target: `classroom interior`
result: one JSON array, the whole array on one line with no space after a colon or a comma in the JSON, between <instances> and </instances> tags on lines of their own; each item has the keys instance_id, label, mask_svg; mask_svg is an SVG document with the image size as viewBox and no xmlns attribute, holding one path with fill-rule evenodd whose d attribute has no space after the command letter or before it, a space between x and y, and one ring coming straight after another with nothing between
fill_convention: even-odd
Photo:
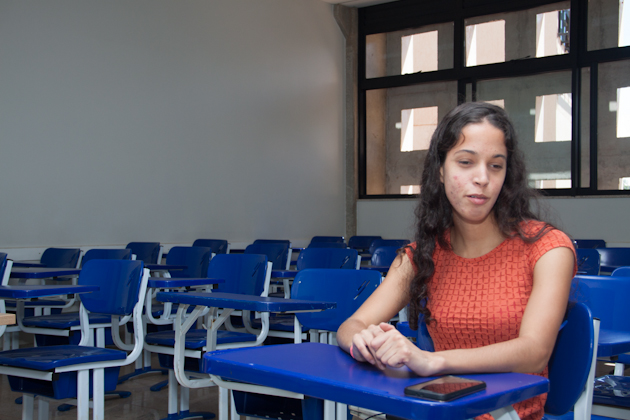
<instances>
[{"instance_id":1,"label":"classroom interior","mask_svg":"<svg viewBox=\"0 0 630 420\"><path fill-rule=\"evenodd\" d=\"M357 4L341 5L329 0L147 0L92 2L77 0L31 0L27 2L0 0L0 178L3 182L0 204L0 250L16 260L37 259L47 247L120 248L133 241L158 241L166 247L191 244L197 238L228 238L232 248L242 248L260 238L288 238L295 247L306 246L315 235L379 235L385 238L412 238L416 198L359 198L356 93ZM624 224L630 197L601 195L586 197L543 197L551 221L573 238L603 238L610 247L630 247L630 225ZM150 375L128 382L133 399L106 402L107 415L124 419L157 419L165 417L166 398L146 389L158 376ZM4 376L0 380L1 419L21 418ZM191 408L216 412L216 388L191 392ZM51 411L51 418L74 418L75 413Z\"/></svg>"}]
</instances>

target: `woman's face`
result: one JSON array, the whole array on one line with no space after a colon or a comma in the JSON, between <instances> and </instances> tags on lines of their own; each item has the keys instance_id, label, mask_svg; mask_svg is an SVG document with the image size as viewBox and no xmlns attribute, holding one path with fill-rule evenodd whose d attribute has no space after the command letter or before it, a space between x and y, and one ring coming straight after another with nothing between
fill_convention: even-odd
<instances>
[{"instance_id":1,"label":"woman's face","mask_svg":"<svg viewBox=\"0 0 630 420\"><path fill-rule=\"evenodd\" d=\"M485 121L465 126L456 145L447 153L444 163L440 171L446 194L452 207L455 226L461 223L480 224L492 220L491 212L501 190L506 176L507 150L503 132Z\"/></svg>"}]
</instances>

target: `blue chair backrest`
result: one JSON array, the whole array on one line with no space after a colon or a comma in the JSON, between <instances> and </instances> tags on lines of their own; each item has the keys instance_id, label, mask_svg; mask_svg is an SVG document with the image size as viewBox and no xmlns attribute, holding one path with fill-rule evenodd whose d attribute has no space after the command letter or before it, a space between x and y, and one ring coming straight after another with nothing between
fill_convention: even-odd
<instances>
[{"instance_id":1,"label":"blue chair backrest","mask_svg":"<svg viewBox=\"0 0 630 420\"><path fill-rule=\"evenodd\" d=\"M193 246L189 247L185 246L175 246L170 249L166 258L166 264L171 265L183 265L187 266L187 269L181 270L173 270L170 273L172 277L187 278L203 278L207 277L208 265L210 260L211 254L210 248Z\"/></svg>"},{"instance_id":2,"label":"blue chair backrest","mask_svg":"<svg viewBox=\"0 0 630 420\"><path fill-rule=\"evenodd\" d=\"M208 269L208 277L221 279L225 280L225 283L217 284L216 292L235 293L253 295L261 295L264 289L267 272L267 259L266 255L256 254L222 254L214 257L210 262Z\"/></svg>"},{"instance_id":3,"label":"blue chair backrest","mask_svg":"<svg viewBox=\"0 0 630 420\"><path fill-rule=\"evenodd\" d=\"M317 242L334 242L345 243L344 237L342 236L315 236L311 239L310 244Z\"/></svg>"},{"instance_id":4,"label":"blue chair backrest","mask_svg":"<svg viewBox=\"0 0 630 420\"><path fill-rule=\"evenodd\" d=\"M200 247L205 247L210 248L212 252L216 255L221 254L226 254L228 247L228 240L212 239L198 239L193 242L193 246Z\"/></svg>"},{"instance_id":5,"label":"blue chair backrest","mask_svg":"<svg viewBox=\"0 0 630 420\"><path fill-rule=\"evenodd\" d=\"M91 249L86 252L83 258L81 263L83 267L87 262L94 259L110 259L127 260L131 260L131 254L132 254L130 249Z\"/></svg>"},{"instance_id":6,"label":"blue chair backrest","mask_svg":"<svg viewBox=\"0 0 630 420\"><path fill-rule=\"evenodd\" d=\"M604 240L598 239L577 239L573 241L575 244L577 248L604 248L606 247L606 243Z\"/></svg>"},{"instance_id":7,"label":"blue chair backrest","mask_svg":"<svg viewBox=\"0 0 630 420\"><path fill-rule=\"evenodd\" d=\"M322 248L307 248L300 252L296 262L296 266L297 270L301 270L309 268L324 268L331 269L335 268L352 269L356 269L358 254L356 250L352 249Z\"/></svg>"},{"instance_id":8,"label":"blue chair backrest","mask_svg":"<svg viewBox=\"0 0 630 420\"><path fill-rule=\"evenodd\" d=\"M406 239L381 239L373 241L369 248L368 253L373 254L376 249L383 246L396 246L400 248L410 243L410 241Z\"/></svg>"},{"instance_id":9,"label":"blue chair backrest","mask_svg":"<svg viewBox=\"0 0 630 420\"><path fill-rule=\"evenodd\" d=\"M341 242L313 242L308 245L308 248L332 248L343 249L348 248L345 243Z\"/></svg>"},{"instance_id":10,"label":"blue chair backrest","mask_svg":"<svg viewBox=\"0 0 630 420\"><path fill-rule=\"evenodd\" d=\"M356 249L360 252L368 250L371 244L374 240L382 239L382 236L375 236L357 235L351 237L348 241L348 247L352 249Z\"/></svg>"},{"instance_id":11,"label":"blue chair backrest","mask_svg":"<svg viewBox=\"0 0 630 420\"><path fill-rule=\"evenodd\" d=\"M297 316L304 330L315 329L330 331L336 331L342 323L352 315L380 284L381 277L380 272L361 270L327 269L306 269L297 274L291 288L291 299L298 299L319 301L336 302L336 308L319 312L307 313L298 313Z\"/></svg>"},{"instance_id":12,"label":"blue chair backrest","mask_svg":"<svg viewBox=\"0 0 630 420\"><path fill-rule=\"evenodd\" d=\"M268 260L272 262L274 270L285 270L287 266L289 247L288 243L271 242L267 243L262 242L260 243L254 243L246 247L244 254L261 254L267 256Z\"/></svg>"},{"instance_id":13,"label":"blue chair backrest","mask_svg":"<svg viewBox=\"0 0 630 420\"><path fill-rule=\"evenodd\" d=\"M137 303L139 290L144 267L143 261L125 260L90 260L83 265L78 281L82 285L95 285L100 287L100 291L89 293L81 294L80 299L88 311L98 313L124 316L132 313L134 305Z\"/></svg>"},{"instance_id":14,"label":"blue chair backrest","mask_svg":"<svg viewBox=\"0 0 630 420\"><path fill-rule=\"evenodd\" d=\"M611 276L624 277L630 277L630 266L626 266L624 267L620 267L616 269L612 272Z\"/></svg>"},{"instance_id":15,"label":"blue chair backrest","mask_svg":"<svg viewBox=\"0 0 630 420\"><path fill-rule=\"evenodd\" d=\"M595 350L593 320L593 315L589 307L582 303L570 303L566 318L558 334L554 350L549 361L549 373L550 387L545 407L545 412L552 415L562 415L572 409L584 389L593 359L593 354Z\"/></svg>"},{"instance_id":16,"label":"blue chair backrest","mask_svg":"<svg viewBox=\"0 0 630 420\"><path fill-rule=\"evenodd\" d=\"M137 260L140 260L148 264L155 264L159 263L158 258L159 253L160 249L160 242L131 242L127 244L126 248L131 250L132 254L135 254Z\"/></svg>"},{"instance_id":17,"label":"blue chair backrest","mask_svg":"<svg viewBox=\"0 0 630 420\"><path fill-rule=\"evenodd\" d=\"M8 255L5 253L0 253L0 282L2 281L4 276L7 265L7 263Z\"/></svg>"},{"instance_id":18,"label":"blue chair backrest","mask_svg":"<svg viewBox=\"0 0 630 420\"><path fill-rule=\"evenodd\" d=\"M622 266L630 266L630 248L596 248L600 255L600 265L603 266L621 267Z\"/></svg>"},{"instance_id":19,"label":"blue chair backrest","mask_svg":"<svg viewBox=\"0 0 630 420\"><path fill-rule=\"evenodd\" d=\"M384 246L375 249L372 255L371 260L371 265L376 266L390 266L398 254L398 250L401 247L395 246Z\"/></svg>"},{"instance_id":20,"label":"blue chair backrest","mask_svg":"<svg viewBox=\"0 0 630 420\"><path fill-rule=\"evenodd\" d=\"M627 296L630 296L630 277L576 275L572 281L571 300L576 302L583 303L590 309L594 317L599 318L601 328L622 331L630 331L630 307Z\"/></svg>"},{"instance_id":21,"label":"blue chair backrest","mask_svg":"<svg viewBox=\"0 0 630 420\"><path fill-rule=\"evenodd\" d=\"M40 263L45 265L46 267L63 268L76 268L79 258L81 252L79 248L47 248L43 253L40 259Z\"/></svg>"},{"instance_id":22,"label":"blue chair backrest","mask_svg":"<svg viewBox=\"0 0 630 420\"><path fill-rule=\"evenodd\" d=\"M596 249L588 248L576 248L577 262L577 269L579 274L594 275L600 275L600 260L601 258L599 253Z\"/></svg>"},{"instance_id":23,"label":"blue chair backrest","mask_svg":"<svg viewBox=\"0 0 630 420\"><path fill-rule=\"evenodd\" d=\"M289 246L291 246L291 244L290 240L270 239L257 239L252 243L256 244L263 243L281 243L286 244Z\"/></svg>"}]
</instances>

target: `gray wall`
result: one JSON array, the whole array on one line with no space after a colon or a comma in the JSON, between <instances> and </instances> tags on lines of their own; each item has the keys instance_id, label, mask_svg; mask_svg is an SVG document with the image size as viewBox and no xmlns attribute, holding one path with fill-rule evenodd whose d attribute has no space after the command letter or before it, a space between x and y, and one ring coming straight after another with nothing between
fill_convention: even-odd
<instances>
[{"instance_id":1,"label":"gray wall","mask_svg":"<svg viewBox=\"0 0 630 420\"><path fill-rule=\"evenodd\" d=\"M238 245L263 237L288 238L300 243L317 234L344 234L343 107L344 42L330 5L319 0L119 0L97 1L71 0L0 1L0 177L2 181L0 205L0 250L33 249L49 246L96 246L123 245L130 241L159 241L163 243L189 243L200 237L225 238Z\"/></svg>"}]
</instances>

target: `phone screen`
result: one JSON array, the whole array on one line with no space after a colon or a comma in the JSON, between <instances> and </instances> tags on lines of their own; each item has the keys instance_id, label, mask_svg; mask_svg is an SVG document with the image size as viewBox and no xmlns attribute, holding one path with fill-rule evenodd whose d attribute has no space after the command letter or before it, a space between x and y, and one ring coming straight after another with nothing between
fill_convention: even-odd
<instances>
[{"instance_id":1,"label":"phone screen","mask_svg":"<svg viewBox=\"0 0 630 420\"><path fill-rule=\"evenodd\" d=\"M437 400L446 401L472 393L486 388L485 382L471 379L453 376L449 375L425 382L410 386L405 388L406 395Z\"/></svg>"}]
</instances>

